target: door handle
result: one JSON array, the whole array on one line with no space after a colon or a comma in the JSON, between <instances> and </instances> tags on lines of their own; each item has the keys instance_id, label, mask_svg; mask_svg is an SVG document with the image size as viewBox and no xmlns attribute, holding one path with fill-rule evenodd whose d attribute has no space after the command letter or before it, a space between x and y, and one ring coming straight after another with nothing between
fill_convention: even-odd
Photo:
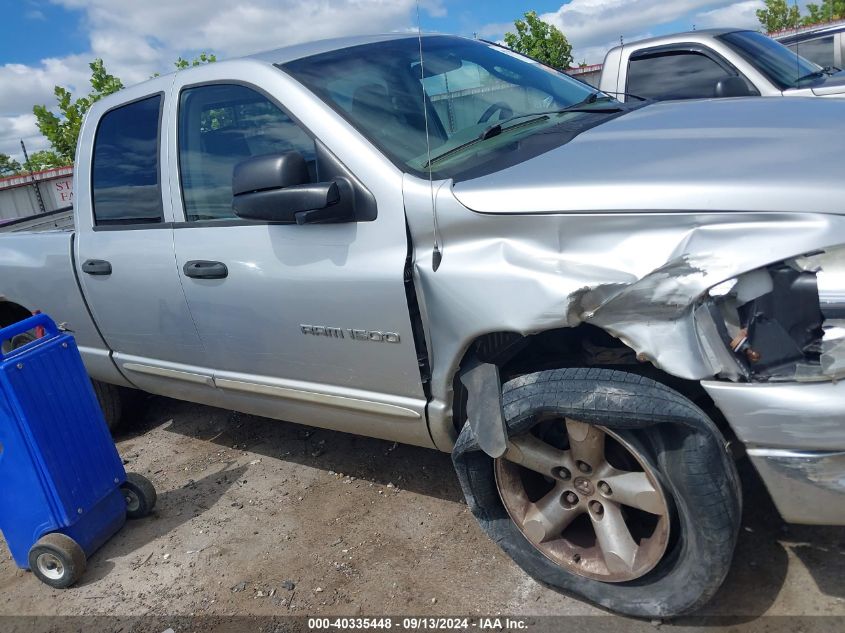
<instances>
[{"instance_id":1,"label":"door handle","mask_svg":"<svg viewBox=\"0 0 845 633\"><path fill-rule=\"evenodd\" d=\"M224 263L216 261L196 260L192 260L185 263L183 267L184 274L188 277L199 279L221 279L228 277L228 268Z\"/></svg>"},{"instance_id":2,"label":"door handle","mask_svg":"<svg viewBox=\"0 0 845 633\"><path fill-rule=\"evenodd\" d=\"M89 259L82 264L82 271L87 274L97 276L106 276L112 274L112 266L107 260Z\"/></svg>"}]
</instances>

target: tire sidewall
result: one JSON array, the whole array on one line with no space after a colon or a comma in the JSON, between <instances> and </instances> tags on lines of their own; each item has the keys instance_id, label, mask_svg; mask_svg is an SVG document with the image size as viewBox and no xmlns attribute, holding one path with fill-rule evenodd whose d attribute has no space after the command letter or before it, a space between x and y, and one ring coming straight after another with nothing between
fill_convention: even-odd
<instances>
[{"instance_id":1,"label":"tire sidewall","mask_svg":"<svg viewBox=\"0 0 845 633\"><path fill-rule=\"evenodd\" d=\"M152 483L144 477L136 473L127 473L127 479L120 487L122 491L130 491L137 499L139 504L137 510L130 512L127 507L127 518L132 519L140 519L146 517L151 514L157 501L157 497L155 489Z\"/></svg>"}]
</instances>

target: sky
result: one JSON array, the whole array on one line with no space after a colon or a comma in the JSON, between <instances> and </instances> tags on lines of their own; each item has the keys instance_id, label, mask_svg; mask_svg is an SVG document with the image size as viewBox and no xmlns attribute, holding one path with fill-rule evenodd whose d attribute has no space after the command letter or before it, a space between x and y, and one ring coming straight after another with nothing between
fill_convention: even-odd
<instances>
[{"instance_id":1,"label":"sky","mask_svg":"<svg viewBox=\"0 0 845 633\"><path fill-rule=\"evenodd\" d=\"M142 81L156 72L168 72L179 55L188 59L201 51L213 52L221 59L305 41L344 35L417 29L417 0L0 0L0 152L21 159L19 141L23 138L30 153L50 146L39 134L31 111L34 104L54 105L53 87L59 83L79 95L88 93L89 62L98 56L104 59L107 69L129 85ZM533 10L562 30L573 45L576 62L598 63L621 35L629 42L642 37L711 26L759 27L754 11L764 5L760 0L418 0L421 29L499 40L523 13Z\"/></svg>"}]
</instances>

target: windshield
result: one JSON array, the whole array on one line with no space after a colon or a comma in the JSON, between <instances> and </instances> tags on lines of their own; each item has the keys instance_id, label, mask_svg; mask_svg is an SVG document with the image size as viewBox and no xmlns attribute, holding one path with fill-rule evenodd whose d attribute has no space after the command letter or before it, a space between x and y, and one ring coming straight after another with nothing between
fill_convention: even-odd
<instances>
[{"instance_id":1,"label":"windshield","mask_svg":"<svg viewBox=\"0 0 845 633\"><path fill-rule=\"evenodd\" d=\"M342 49L289 62L280 66L334 108L402 169L420 175L427 173L426 114L432 158L448 155L448 160L432 160L432 171L444 179L483 162L490 154L524 137L582 113L559 113L562 109L586 101L596 91L589 86L531 60L491 44L450 36L422 37L424 77L420 67L420 41L416 38L405 38ZM607 106L608 96L590 101L597 108ZM525 114L537 115L537 120L514 118ZM502 129L490 135L490 128L500 122ZM426 98L423 106L423 86Z\"/></svg>"},{"instance_id":2,"label":"windshield","mask_svg":"<svg viewBox=\"0 0 845 633\"><path fill-rule=\"evenodd\" d=\"M765 75L773 84L781 90L794 87L803 80L813 78L821 72L821 67L793 52L781 44L760 33L751 31L741 31L724 34L718 38L722 40Z\"/></svg>"}]
</instances>

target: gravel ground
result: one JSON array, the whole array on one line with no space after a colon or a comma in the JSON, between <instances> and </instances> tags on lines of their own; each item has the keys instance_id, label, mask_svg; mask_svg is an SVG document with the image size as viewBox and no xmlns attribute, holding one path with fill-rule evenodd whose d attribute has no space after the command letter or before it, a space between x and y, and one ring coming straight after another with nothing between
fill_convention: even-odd
<instances>
[{"instance_id":1,"label":"gravel ground","mask_svg":"<svg viewBox=\"0 0 845 633\"><path fill-rule=\"evenodd\" d=\"M0 561L0 615L301 615L593 615L604 612L543 587L531 580L482 533L465 505L446 453L284 423L157 397L148 400L130 429L118 434L118 448L129 469L147 475L156 485L160 498L154 516L128 524L90 560L85 577L76 588L54 591L16 567L5 550ZM701 615L733 616L750 623L762 615L834 615L845 619L845 528L784 526L748 465L740 464L746 484L743 528L732 572L720 593ZM617 631L623 622L604 617Z\"/></svg>"}]
</instances>

